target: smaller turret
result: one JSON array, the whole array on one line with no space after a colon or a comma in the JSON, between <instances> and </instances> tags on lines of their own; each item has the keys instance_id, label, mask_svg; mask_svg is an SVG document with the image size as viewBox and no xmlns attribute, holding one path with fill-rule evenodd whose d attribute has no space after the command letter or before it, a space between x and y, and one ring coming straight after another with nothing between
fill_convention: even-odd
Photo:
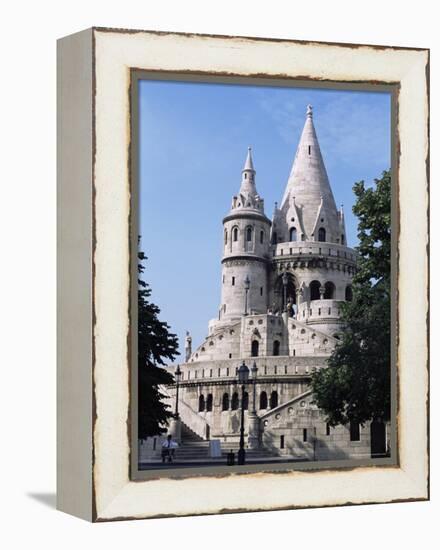
<instances>
[{"instance_id":1,"label":"smaller turret","mask_svg":"<svg viewBox=\"0 0 440 550\"><path fill-rule=\"evenodd\" d=\"M264 213L264 202L257 192L255 180L256 173L253 162L251 148L249 147L243 168L239 193L233 197L231 210L223 220L224 232L224 244L222 264L222 300L220 309L219 320L237 318L245 314L245 310L251 311L265 312L267 308L267 265L269 260L270 232L271 223ZM249 281L249 288L246 290L246 281Z\"/></svg>"}]
</instances>

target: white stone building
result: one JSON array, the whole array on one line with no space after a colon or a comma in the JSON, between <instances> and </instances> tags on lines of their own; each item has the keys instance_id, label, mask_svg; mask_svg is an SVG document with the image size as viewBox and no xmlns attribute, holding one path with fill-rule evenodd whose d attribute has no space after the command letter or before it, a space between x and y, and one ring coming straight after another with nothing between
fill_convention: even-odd
<instances>
[{"instance_id":1,"label":"white stone building","mask_svg":"<svg viewBox=\"0 0 440 550\"><path fill-rule=\"evenodd\" d=\"M343 329L339 316L341 302L351 299L351 283L356 267L356 252L347 245L343 209L337 209L324 164L313 122L312 107L308 106L304 127L282 201L275 209L271 221L265 214L263 198L257 193L255 172L250 147L242 172L240 189L223 221L223 243L221 301L217 317L209 322L208 337L194 350L187 335L185 363L180 365L182 376L179 386L179 413L182 424L182 438L219 439L224 449L237 448L240 430L241 395L236 372L243 360L251 370L254 364L258 369L247 389L244 405L246 447L261 454L310 459L370 458L370 425L340 426L333 428L326 424L324 416L313 403L309 385L311 373L316 369L326 368L327 360ZM170 388L170 397L175 400L175 388ZM384 440L383 432L378 439Z\"/></svg>"}]
</instances>

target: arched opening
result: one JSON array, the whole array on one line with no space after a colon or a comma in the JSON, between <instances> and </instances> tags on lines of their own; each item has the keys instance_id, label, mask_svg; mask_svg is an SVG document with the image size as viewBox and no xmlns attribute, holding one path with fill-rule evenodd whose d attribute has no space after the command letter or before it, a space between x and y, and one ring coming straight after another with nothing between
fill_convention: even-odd
<instances>
[{"instance_id":1,"label":"arched opening","mask_svg":"<svg viewBox=\"0 0 440 550\"><path fill-rule=\"evenodd\" d=\"M233 240L234 242L238 241L238 228L236 227L234 227L232 231L233 231Z\"/></svg>"},{"instance_id":2,"label":"arched opening","mask_svg":"<svg viewBox=\"0 0 440 550\"><path fill-rule=\"evenodd\" d=\"M292 241L297 241L297 231L295 227L291 227L289 231L289 239L292 243Z\"/></svg>"},{"instance_id":3,"label":"arched opening","mask_svg":"<svg viewBox=\"0 0 440 550\"><path fill-rule=\"evenodd\" d=\"M268 401L267 397L267 393L264 391L260 393L259 402L259 409L267 409Z\"/></svg>"},{"instance_id":4,"label":"arched opening","mask_svg":"<svg viewBox=\"0 0 440 550\"><path fill-rule=\"evenodd\" d=\"M318 231L318 241L323 242L327 241L326 240L326 231L325 229L321 227Z\"/></svg>"},{"instance_id":5,"label":"arched opening","mask_svg":"<svg viewBox=\"0 0 440 550\"><path fill-rule=\"evenodd\" d=\"M236 392L232 395L231 404L231 410L238 410L239 406L239 397L237 392Z\"/></svg>"},{"instance_id":6,"label":"arched opening","mask_svg":"<svg viewBox=\"0 0 440 550\"><path fill-rule=\"evenodd\" d=\"M263 244L264 242L264 232L262 229L260 232L260 244Z\"/></svg>"},{"instance_id":7,"label":"arched opening","mask_svg":"<svg viewBox=\"0 0 440 550\"><path fill-rule=\"evenodd\" d=\"M248 392L245 392L244 395L243 399L243 403L242 405L244 410L248 410L249 406L249 396Z\"/></svg>"},{"instance_id":8,"label":"arched opening","mask_svg":"<svg viewBox=\"0 0 440 550\"><path fill-rule=\"evenodd\" d=\"M213 407L213 396L212 394L208 394L206 401L206 410L207 412L211 412Z\"/></svg>"},{"instance_id":9,"label":"arched opening","mask_svg":"<svg viewBox=\"0 0 440 550\"><path fill-rule=\"evenodd\" d=\"M222 411L226 411L229 410L229 397L228 393L224 393L223 395L222 402Z\"/></svg>"},{"instance_id":10,"label":"arched opening","mask_svg":"<svg viewBox=\"0 0 440 550\"><path fill-rule=\"evenodd\" d=\"M335 285L331 282L326 282L325 285L324 299L334 299L335 291Z\"/></svg>"},{"instance_id":11,"label":"arched opening","mask_svg":"<svg viewBox=\"0 0 440 550\"><path fill-rule=\"evenodd\" d=\"M280 341L276 340L273 343L273 355L275 356L279 356L280 352Z\"/></svg>"},{"instance_id":12,"label":"arched opening","mask_svg":"<svg viewBox=\"0 0 440 550\"><path fill-rule=\"evenodd\" d=\"M247 242L251 242L252 240L252 227L248 226L246 229L246 240Z\"/></svg>"},{"instance_id":13,"label":"arched opening","mask_svg":"<svg viewBox=\"0 0 440 550\"><path fill-rule=\"evenodd\" d=\"M348 285L345 290L345 300L348 301L352 301L353 297L353 294L351 285Z\"/></svg>"},{"instance_id":14,"label":"arched opening","mask_svg":"<svg viewBox=\"0 0 440 550\"><path fill-rule=\"evenodd\" d=\"M272 244L277 244L278 240L277 233L275 230L272 234Z\"/></svg>"},{"instance_id":15,"label":"arched opening","mask_svg":"<svg viewBox=\"0 0 440 550\"><path fill-rule=\"evenodd\" d=\"M320 290L321 284L319 281L315 280L310 283L309 287L310 291L310 300L319 300L320 298Z\"/></svg>"},{"instance_id":16,"label":"arched opening","mask_svg":"<svg viewBox=\"0 0 440 550\"><path fill-rule=\"evenodd\" d=\"M344 245L345 243L345 238L344 234L341 234L341 244Z\"/></svg>"},{"instance_id":17,"label":"arched opening","mask_svg":"<svg viewBox=\"0 0 440 550\"><path fill-rule=\"evenodd\" d=\"M200 395L199 398L199 412L203 412L205 409L205 400L204 395Z\"/></svg>"},{"instance_id":18,"label":"arched opening","mask_svg":"<svg viewBox=\"0 0 440 550\"><path fill-rule=\"evenodd\" d=\"M251 346L251 356L254 357L258 357L259 353L259 343L257 340L253 340Z\"/></svg>"},{"instance_id":19,"label":"arched opening","mask_svg":"<svg viewBox=\"0 0 440 550\"><path fill-rule=\"evenodd\" d=\"M290 273L285 273L284 276L280 275L277 280L275 286L275 290L276 306L279 311L283 311L287 308L288 309L293 308L293 305L296 304L296 287L295 280L294 276ZM283 284L287 281L287 285Z\"/></svg>"},{"instance_id":20,"label":"arched opening","mask_svg":"<svg viewBox=\"0 0 440 550\"><path fill-rule=\"evenodd\" d=\"M270 407L271 409L277 407L278 405L278 395L277 391L272 391L270 399Z\"/></svg>"},{"instance_id":21,"label":"arched opening","mask_svg":"<svg viewBox=\"0 0 440 550\"><path fill-rule=\"evenodd\" d=\"M224 235L224 244L226 245L228 241L228 233L226 229L225 228Z\"/></svg>"}]
</instances>

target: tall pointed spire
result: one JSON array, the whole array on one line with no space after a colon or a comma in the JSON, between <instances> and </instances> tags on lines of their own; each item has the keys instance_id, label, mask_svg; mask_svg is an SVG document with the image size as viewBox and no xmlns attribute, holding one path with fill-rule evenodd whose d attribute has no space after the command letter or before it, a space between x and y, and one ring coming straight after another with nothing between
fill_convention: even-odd
<instances>
[{"instance_id":1,"label":"tall pointed spire","mask_svg":"<svg viewBox=\"0 0 440 550\"><path fill-rule=\"evenodd\" d=\"M251 147L249 146L248 148L246 160L243 169L243 171L251 171L255 173L251 151Z\"/></svg>"},{"instance_id":2,"label":"tall pointed spire","mask_svg":"<svg viewBox=\"0 0 440 550\"><path fill-rule=\"evenodd\" d=\"M301 220L305 233L305 240L318 240L318 235L315 235L321 225L325 228L327 236L326 240L330 242L337 242L340 237L339 218L335 202L321 153L313 121L313 107L308 104L306 112L306 119L285 191L281 204L281 209L287 212L292 201L292 197L295 197L295 202L301 213ZM290 219L285 221L289 224Z\"/></svg>"}]
</instances>

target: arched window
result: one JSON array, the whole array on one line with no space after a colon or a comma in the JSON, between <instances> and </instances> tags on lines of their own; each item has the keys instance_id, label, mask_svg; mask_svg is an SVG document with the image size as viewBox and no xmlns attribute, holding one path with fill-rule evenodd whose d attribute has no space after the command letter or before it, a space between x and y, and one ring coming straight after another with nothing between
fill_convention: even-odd
<instances>
[{"instance_id":1,"label":"arched window","mask_svg":"<svg viewBox=\"0 0 440 550\"><path fill-rule=\"evenodd\" d=\"M278 405L278 394L276 391L272 391L270 399L270 407L271 409L277 407Z\"/></svg>"},{"instance_id":2,"label":"arched window","mask_svg":"<svg viewBox=\"0 0 440 550\"><path fill-rule=\"evenodd\" d=\"M229 410L229 397L228 393L224 393L223 395L222 402L222 410L225 411Z\"/></svg>"},{"instance_id":3,"label":"arched window","mask_svg":"<svg viewBox=\"0 0 440 550\"><path fill-rule=\"evenodd\" d=\"M224 235L224 244L227 244L228 240L228 233L226 229L225 228Z\"/></svg>"},{"instance_id":4,"label":"arched window","mask_svg":"<svg viewBox=\"0 0 440 550\"><path fill-rule=\"evenodd\" d=\"M205 409L205 400L204 395L200 395L199 398L199 412L203 412Z\"/></svg>"},{"instance_id":5,"label":"arched window","mask_svg":"<svg viewBox=\"0 0 440 550\"><path fill-rule=\"evenodd\" d=\"M301 241L305 241L305 235L303 234L301 234Z\"/></svg>"},{"instance_id":6,"label":"arched window","mask_svg":"<svg viewBox=\"0 0 440 550\"><path fill-rule=\"evenodd\" d=\"M353 297L353 294L351 285L348 285L345 290L345 300L348 301L352 301Z\"/></svg>"},{"instance_id":7,"label":"arched window","mask_svg":"<svg viewBox=\"0 0 440 550\"><path fill-rule=\"evenodd\" d=\"M206 403L206 410L207 412L211 412L213 407L213 396L212 394L208 394L207 396Z\"/></svg>"},{"instance_id":8,"label":"arched window","mask_svg":"<svg viewBox=\"0 0 440 550\"><path fill-rule=\"evenodd\" d=\"M260 393L259 404L259 408L262 409L267 409L268 402L267 395L265 391L264 391Z\"/></svg>"},{"instance_id":9,"label":"arched window","mask_svg":"<svg viewBox=\"0 0 440 550\"><path fill-rule=\"evenodd\" d=\"M237 410L239 407L239 397L237 392L236 392L232 395L231 404L231 410Z\"/></svg>"},{"instance_id":10,"label":"arched window","mask_svg":"<svg viewBox=\"0 0 440 550\"><path fill-rule=\"evenodd\" d=\"M238 229L239 228L235 227L233 229L233 241L237 241L238 239Z\"/></svg>"},{"instance_id":11,"label":"arched window","mask_svg":"<svg viewBox=\"0 0 440 550\"><path fill-rule=\"evenodd\" d=\"M313 300L319 300L320 298L320 289L321 285L319 281L313 280L310 284L310 299Z\"/></svg>"},{"instance_id":12,"label":"arched window","mask_svg":"<svg viewBox=\"0 0 440 550\"><path fill-rule=\"evenodd\" d=\"M297 241L297 231L295 227L291 227L289 231L289 240L292 241Z\"/></svg>"},{"instance_id":13,"label":"arched window","mask_svg":"<svg viewBox=\"0 0 440 550\"><path fill-rule=\"evenodd\" d=\"M273 344L273 355L275 356L279 356L280 352L280 341L276 340L275 340Z\"/></svg>"},{"instance_id":14,"label":"arched window","mask_svg":"<svg viewBox=\"0 0 440 550\"><path fill-rule=\"evenodd\" d=\"M245 392L244 394L243 403L242 405L244 410L248 410L249 406L249 396L248 392Z\"/></svg>"},{"instance_id":15,"label":"arched window","mask_svg":"<svg viewBox=\"0 0 440 550\"><path fill-rule=\"evenodd\" d=\"M260 243L263 244L264 242L264 232L262 229L260 232Z\"/></svg>"},{"instance_id":16,"label":"arched window","mask_svg":"<svg viewBox=\"0 0 440 550\"><path fill-rule=\"evenodd\" d=\"M277 244L278 240L277 233L275 230L272 234L272 244Z\"/></svg>"},{"instance_id":17,"label":"arched window","mask_svg":"<svg viewBox=\"0 0 440 550\"><path fill-rule=\"evenodd\" d=\"M251 356L254 357L258 357L259 353L259 343L257 340L253 340L251 346Z\"/></svg>"},{"instance_id":18,"label":"arched window","mask_svg":"<svg viewBox=\"0 0 440 550\"><path fill-rule=\"evenodd\" d=\"M323 242L325 242L326 238L326 231L325 229L321 227L318 232L318 241Z\"/></svg>"},{"instance_id":19,"label":"arched window","mask_svg":"<svg viewBox=\"0 0 440 550\"><path fill-rule=\"evenodd\" d=\"M246 240L247 242L251 242L252 240L252 227L248 226L246 229Z\"/></svg>"},{"instance_id":20,"label":"arched window","mask_svg":"<svg viewBox=\"0 0 440 550\"><path fill-rule=\"evenodd\" d=\"M331 282L326 282L325 285L324 299L332 299L334 298L335 290L335 285Z\"/></svg>"},{"instance_id":21,"label":"arched window","mask_svg":"<svg viewBox=\"0 0 440 550\"><path fill-rule=\"evenodd\" d=\"M345 243L345 238L344 234L341 234L341 244L344 245Z\"/></svg>"}]
</instances>

